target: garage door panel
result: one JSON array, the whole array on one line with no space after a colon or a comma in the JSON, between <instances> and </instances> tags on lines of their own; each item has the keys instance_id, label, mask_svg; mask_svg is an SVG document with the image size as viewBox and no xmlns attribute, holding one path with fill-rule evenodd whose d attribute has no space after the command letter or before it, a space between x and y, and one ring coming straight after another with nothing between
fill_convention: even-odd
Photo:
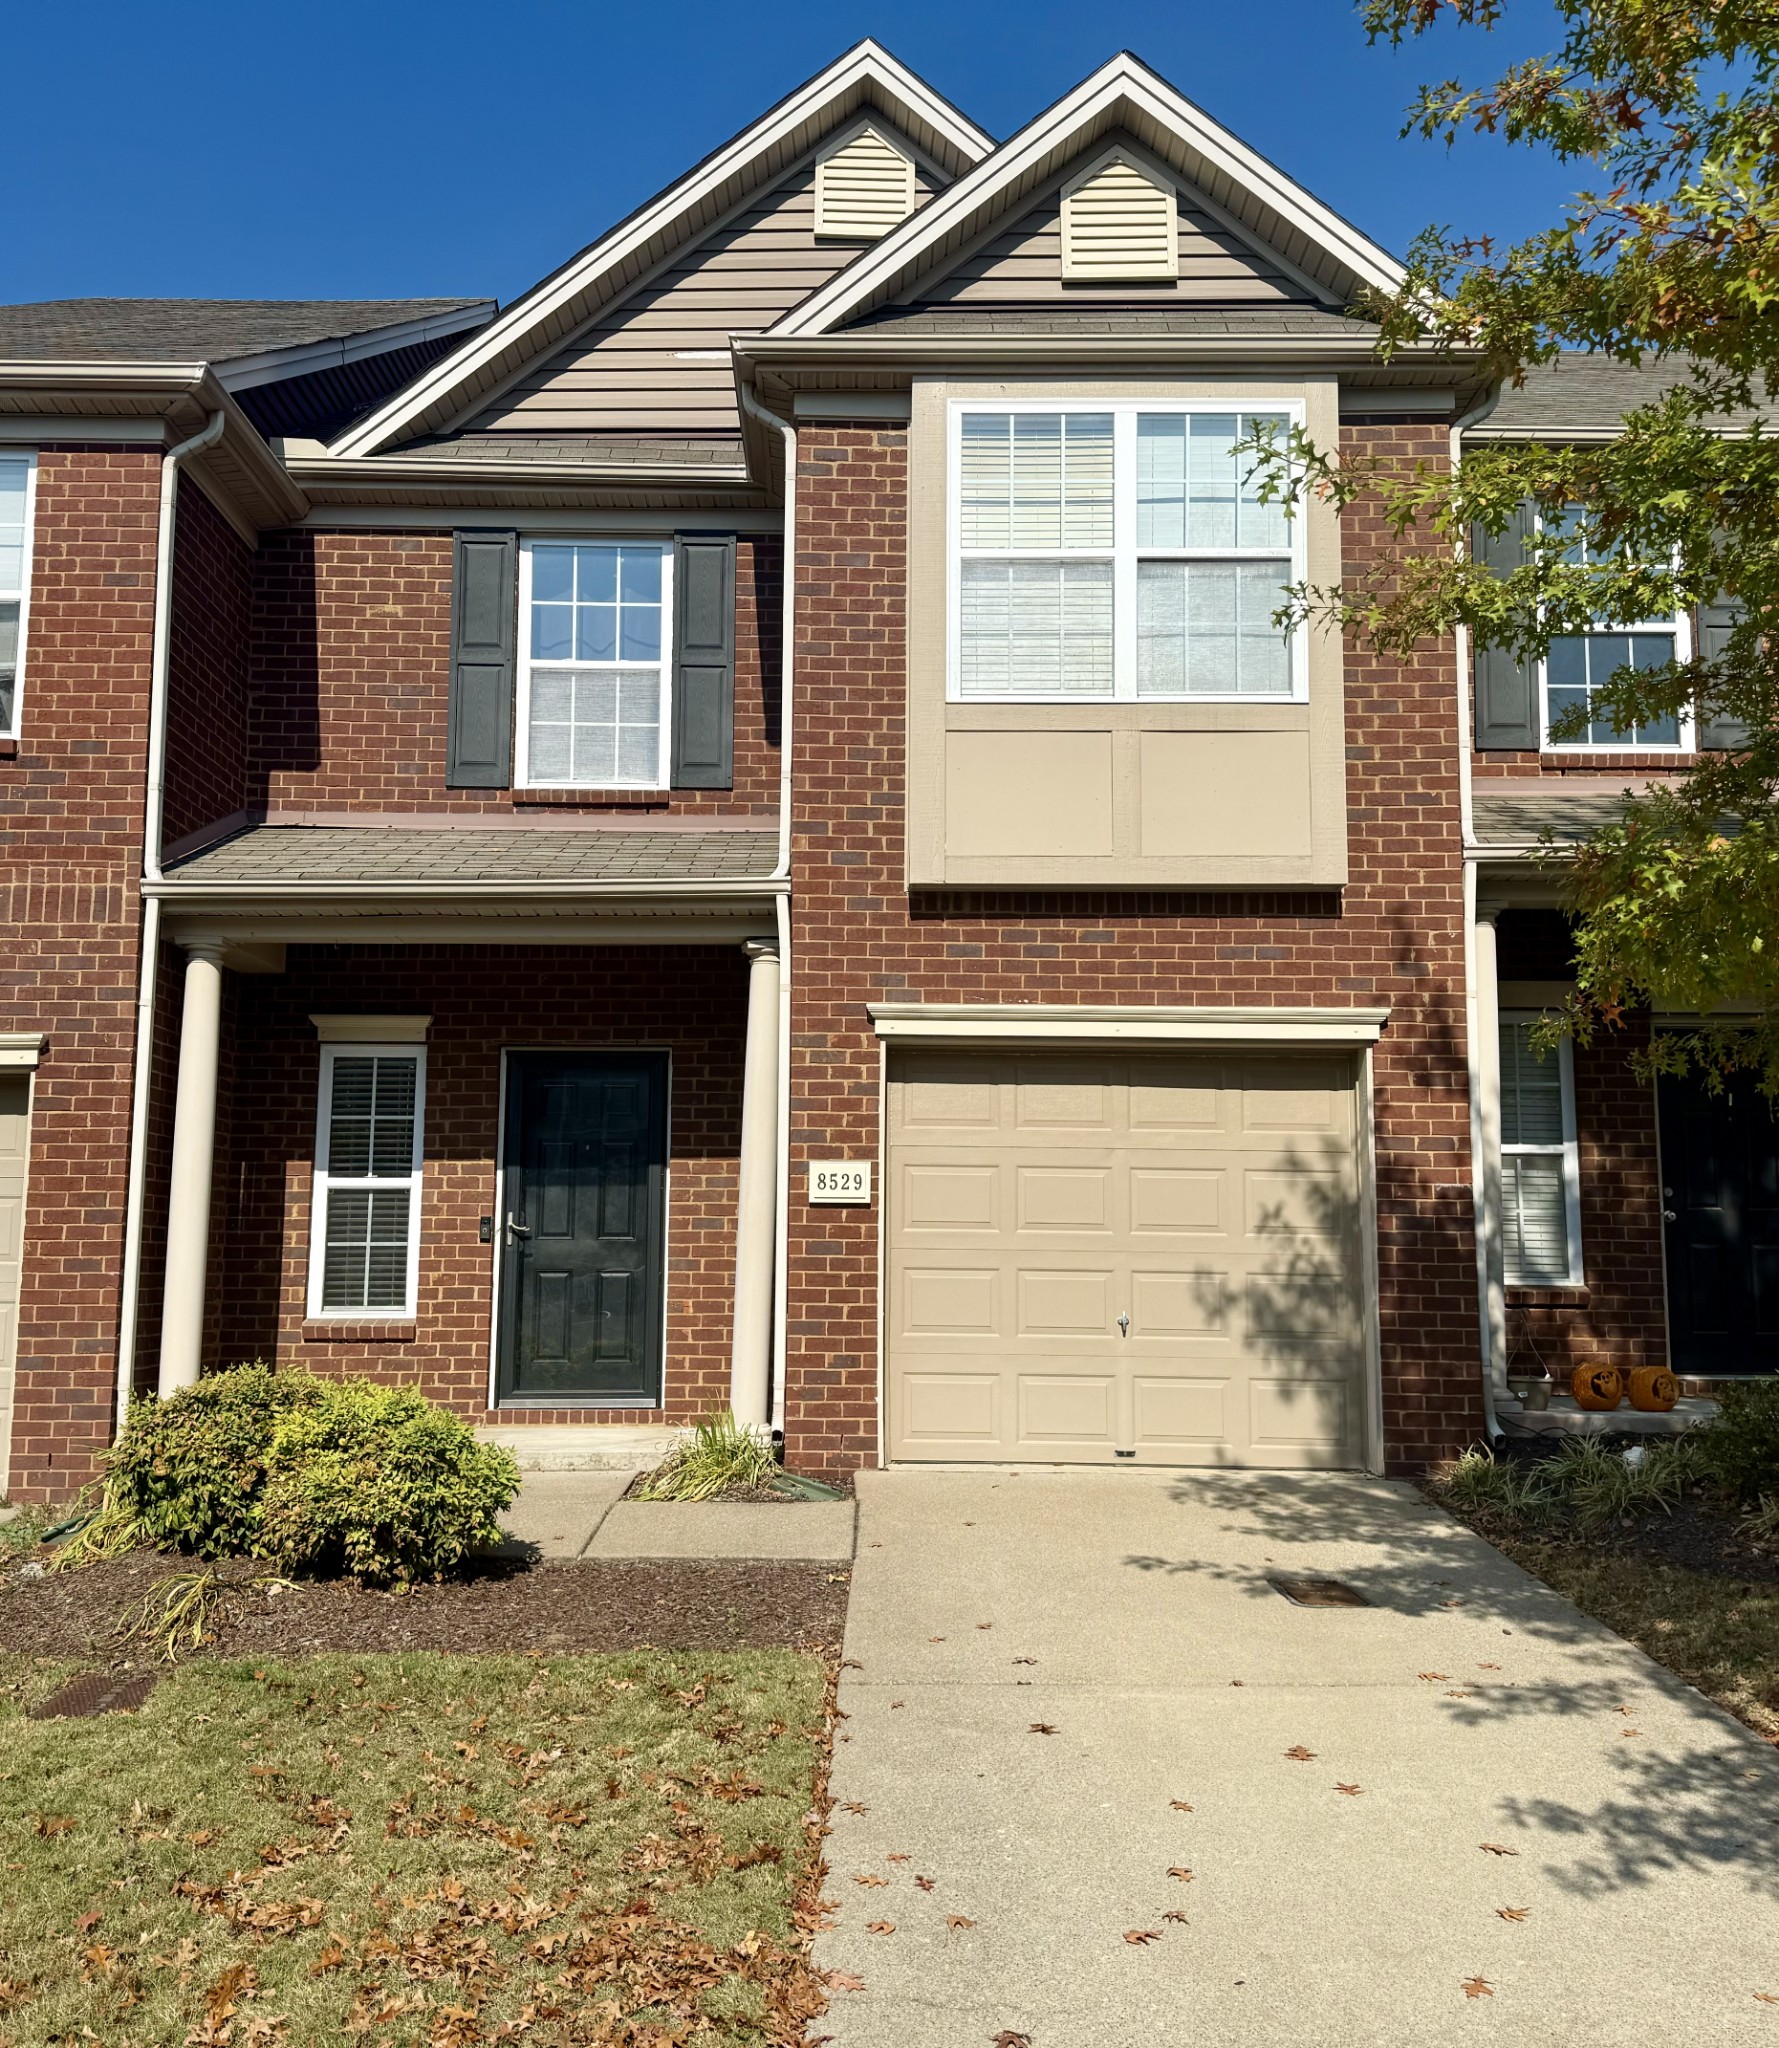
<instances>
[{"instance_id":1,"label":"garage door panel","mask_svg":"<svg viewBox=\"0 0 1779 2048\"><path fill-rule=\"evenodd\" d=\"M1113 1375L1021 1375L1017 1383L1020 1444L1050 1452L1071 1445L1104 1450L1115 1448L1117 1385Z\"/></svg>"},{"instance_id":2,"label":"garage door panel","mask_svg":"<svg viewBox=\"0 0 1779 2048\"><path fill-rule=\"evenodd\" d=\"M908 1231L995 1231L999 1226L1000 1169L992 1165L904 1164L900 1168L901 1216Z\"/></svg>"},{"instance_id":3,"label":"garage door panel","mask_svg":"<svg viewBox=\"0 0 1779 2048\"><path fill-rule=\"evenodd\" d=\"M892 1456L1107 1460L1120 1450L1157 1464L1351 1466L1362 1461L1364 1330L1359 1258L1354 1071L1339 1061L1283 1055L998 1056L958 1060L898 1055L890 1077L892 1158L887 1167L889 1443ZM909 1102L923 1115L978 1118L942 1126L908 1115Z\"/></svg>"}]
</instances>

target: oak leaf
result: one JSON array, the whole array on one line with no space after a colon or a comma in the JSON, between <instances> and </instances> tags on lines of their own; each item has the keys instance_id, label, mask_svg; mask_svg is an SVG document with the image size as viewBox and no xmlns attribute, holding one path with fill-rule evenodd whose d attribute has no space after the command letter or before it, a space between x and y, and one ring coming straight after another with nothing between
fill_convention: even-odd
<instances>
[{"instance_id":1,"label":"oak leaf","mask_svg":"<svg viewBox=\"0 0 1779 2048\"><path fill-rule=\"evenodd\" d=\"M1433 1682L1441 1682L1449 1679L1449 1674L1433 1671L1427 1671L1417 1674L1422 1681Z\"/></svg>"},{"instance_id":2,"label":"oak leaf","mask_svg":"<svg viewBox=\"0 0 1779 2048\"><path fill-rule=\"evenodd\" d=\"M991 2048L1031 2048L1031 2036L1009 2029L1004 2029L993 2038Z\"/></svg>"},{"instance_id":3,"label":"oak leaf","mask_svg":"<svg viewBox=\"0 0 1779 2048\"><path fill-rule=\"evenodd\" d=\"M1024 1656L1012 1658L1011 1662L1017 1666L1036 1666L1039 1660L1035 1657Z\"/></svg>"},{"instance_id":4,"label":"oak leaf","mask_svg":"<svg viewBox=\"0 0 1779 2048\"><path fill-rule=\"evenodd\" d=\"M855 1875L854 1882L861 1887L872 1888L882 1888L888 1886L889 1880L883 1877L869 1873Z\"/></svg>"},{"instance_id":5,"label":"oak leaf","mask_svg":"<svg viewBox=\"0 0 1779 2048\"><path fill-rule=\"evenodd\" d=\"M1030 1724L1029 1732L1044 1735L1053 1735L1059 1732L1057 1725L1040 1722Z\"/></svg>"},{"instance_id":6,"label":"oak leaf","mask_svg":"<svg viewBox=\"0 0 1779 2048\"><path fill-rule=\"evenodd\" d=\"M936 1880L929 1876L915 1875L915 1884L921 1891L930 1893L935 1887Z\"/></svg>"},{"instance_id":7,"label":"oak leaf","mask_svg":"<svg viewBox=\"0 0 1779 2048\"><path fill-rule=\"evenodd\" d=\"M1294 1746L1283 1753L1287 1759L1305 1762L1315 1760L1315 1753L1300 1744Z\"/></svg>"},{"instance_id":8,"label":"oak leaf","mask_svg":"<svg viewBox=\"0 0 1779 2048\"><path fill-rule=\"evenodd\" d=\"M1161 1929L1149 1930L1134 1929L1125 1931L1123 1938L1128 1945L1144 1946L1161 1939Z\"/></svg>"},{"instance_id":9,"label":"oak leaf","mask_svg":"<svg viewBox=\"0 0 1779 2048\"><path fill-rule=\"evenodd\" d=\"M1184 1801L1176 1799L1170 1802L1170 1810L1186 1813L1194 1812L1193 1806Z\"/></svg>"},{"instance_id":10,"label":"oak leaf","mask_svg":"<svg viewBox=\"0 0 1779 2048\"><path fill-rule=\"evenodd\" d=\"M1193 1872L1189 1869L1177 1866L1170 1867L1167 1874L1172 1878L1185 1882L1190 1882L1193 1878Z\"/></svg>"},{"instance_id":11,"label":"oak leaf","mask_svg":"<svg viewBox=\"0 0 1779 2048\"><path fill-rule=\"evenodd\" d=\"M1497 1917L1509 1922L1522 1922L1528 1918L1530 1909L1521 1907L1508 1906L1496 1909Z\"/></svg>"},{"instance_id":12,"label":"oak leaf","mask_svg":"<svg viewBox=\"0 0 1779 2048\"><path fill-rule=\"evenodd\" d=\"M1351 1796L1361 1796L1363 1787L1352 1783L1337 1783L1334 1788L1337 1792Z\"/></svg>"},{"instance_id":13,"label":"oak leaf","mask_svg":"<svg viewBox=\"0 0 1779 2048\"><path fill-rule=\"evenodd\" d=\"M71 1816L37 1814L34 1819L34 1832L41 1838L52 1839L67 1835L74 1830L77 1821Z\"/></svg>"},{"instance_id":14,"label":"oak leaf","mask_svg":"<svg viewBox=\"0 0 1779 2048\"><path fill-rule=\"evenodd\" d=\"M961 1914L954 1914L947 1916L947 1931L964 1930L973 1928L976 1924L972 1918Z\"/></svg>"},{"instance_id":15,"label":"oak leaf","mask_svg":"<svg viewBox=\"0 0 1779 2048\"><path fill-rule=\"evenodd\" d=\"M1516 1856L1519 1852L1512 1847L1489 1842L1485 1842L1479 1845L1484 1851L1499 1856Z\"/></svg>"},{"instance_id":16,"label":"oak leaf","mask_svg":"<svg viewBox=\"0 0 1779 2048\"><path fill-rule=\"evenodd\" d=\"M905 1852L889 1854L885 1859L890 1862L898 1864L905 1863L911 1860L911 1856Z\"/></svg>"},{"instance_id":17,"label":"oak leaf","mask_svg":"<svg viewBox=\"0 0 1779 2048\"><path fill-rule=\"evenodd\" d=\"M827 1982L831 1989L846 1991L862 1991L865 1987L864 1980L856 1974L838 1971L832 1971L827 1974Z\"/></svg>"},{"instance_id":18,"label":"oak leaf","mask_svg":"<svg viewBox=\"0 0 1779 2048\"><path fill-rule=\"evenodd\" d=\"M1162 1919L1166 1922L1181 1924L1189 1924L1187 1915L1176 1909L1170 1909L1162 1914Z\"/></svg>"},{"instance_id":19,"label":"oak leaf","mask_svg":"<svg viewBox=\"0 0 1779 2048\"><path fill-rule=\"evenodd\" d=\"M1763 1992L1756 1992L1751 1995L1759 2002L1775 2005L1779 2005L1779 1994Z\"/></svg>"},{"instance_id":20,"label":"oak leaf","mask_svg":"<svg viewBox=\"0 0 1779 2048\"><path fill-rule=\"evenodd\" d=\"M1465 1981L1462 1988L1467 1998L1473 1999L1494 1995L1493 1987L1479 1975Z\"/></svg>"},{"instance_id":21,"label":"oak leaf","mask_svg":"<svg viewBox=\"0 0 1779 2048\"><path fill-rule=\"evenodd\" d=\"M868 1931L875 1935L883 1936L893 1934L896 1930L894 1922L883 1920L868 1922Z\"/></svg>"}]
</instances>

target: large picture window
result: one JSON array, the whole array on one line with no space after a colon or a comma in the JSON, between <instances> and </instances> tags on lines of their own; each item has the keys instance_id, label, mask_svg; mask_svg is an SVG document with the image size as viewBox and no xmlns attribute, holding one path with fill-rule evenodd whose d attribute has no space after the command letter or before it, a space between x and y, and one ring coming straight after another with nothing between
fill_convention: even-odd
<instances>
[{"instance_id":1,"label":"large picture window","mask_svg":"<svg viewBox=\"0 0 1779 2048\"><path fill-rule=\"evenodd\" d=\"M1299 415L1289 405L1253 410L1129 401L1105 406L1006 405L988 410L964 403L953 408L952 509L955 572L950 695L962 701L1287 700L1304 695L1303 648L1272 620L1286 586L1302 575L1300 523L1260 496L1252 458L1235 452L1264 423L1281 435Z\"/></svg>"},{"instance_id":2,"label":"large picture window","mask_svg":"<svg viewBox=\"0 0 1779 2048\"><path fill-rule=\"evenodd\" d=\"M521 656L519 784L555 787L666 787L669 775L672 548L657 543L537 541L525 542L520 555Z\"/></svg>"},{"instance_id":3,"label":"large picture window","mask_svg":"<svg viewBox=\"0 0 1779 2048\"><path fill-rule=\"evenodd\" d=\"M1500 1070L1500 1128L1505 1282L1519 1287L1582 1285L1578 1161L1571 1048L1566 1039L1540 1056L1531 1043L1534 1014L1502 1013L1499 1022Z\"/></svg>"},{"instance_id":4,"label":"large picture window","mask_svg":"<svg viewBox=\"0 0 1779 2048\"><path fill-rule=\"evenodd\" d=\"M34 496L36 469L35 456L0 451L0 738L17 738L28 614Z\"/></svg>"},{"instance_id":5,"label":"large picture window","mask_svg":"<svg viewBox=\"0 0 1779 2048\"><path fill-rule=\"evenodd\" d=\"M1620 669L1656 670L1691 655L1690 622L1684 615L1625 624L1597 624L1581 634L1553 638L1541 667L1542 735L1546 750L1575 751L1679 750L1693 745L1693 720L1670 717L1626 729L1618 727L1603 709L1595 713L1595 700L1602 686ZM1552 728L1561 717L1585 709L1586 721L1578 737L1552 738ZM1578 537L1564 551L1564 558L1580 566L1588 560L1587 546ZM1561 540L1564 529L1548 523L1542 528L1547 538Z\"/></svg>"},{"instance_id":6,"label":"large picture window","mask_svg":"<svg viewBox=\"0 0 1779 2048\"><path fill-rule=\"evenodd\" d=\"M421 1048L322 1046L308 1302L309 1316L412 1317L416 1311L422 1148L424 1053Z\"/></svg>"}]
</instances>

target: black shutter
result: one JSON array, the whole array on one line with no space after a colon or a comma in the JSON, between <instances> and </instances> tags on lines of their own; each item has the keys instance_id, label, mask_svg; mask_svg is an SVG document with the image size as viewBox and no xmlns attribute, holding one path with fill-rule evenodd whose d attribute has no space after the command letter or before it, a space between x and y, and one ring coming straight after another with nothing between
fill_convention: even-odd
<instances>
[{"instance_id":1,"label":"black shutter","mask_svg":"<svg viewBox=\"0 0 1779 2048\"><path fill-rule=\"evenodd\" d=\"M515 674L518 536L513 532L461 531L454 534L454 561L451 666L447 745L447 786L468 788L507 788L511 780L513 709Z\"/></svg>"},{"instance_id":2,"label":"black shutter","mask_svg":"<svg viewBox=\"0 0 1779 2048\"><path fill-rule=\"evenodd\" d=\"M1715 661L1723 657L1739 615L1738 607L1725 595L1713 603L1699 605L1696 617L1698 655L1702 660ZM1709 717L1701 725L1699 737L1701 747L1708 750L1732 750L1746 745L1749 737L1748 726L1741 720L1727 714Z\"/></svg>"},{"instance_id":3,"label":"black shutter","mask_svg":"<svg viewBox=\"0 0 1779 2048\"><path fill-rule=\"evenodd\" d=\"M672 785L677 788L729 789L733 786L736 540L733 535L676 536L674 560L675 603L672 726Z\"/></svg>"},{"instance_id":4,"label":"black shutter","mask_svg":"<svg viewBox=\"0 0 1779 2048\"><path fill-rule=\"evenodd\" d=\"M1475 745L1480 750L1536 750L1541 742L1536 663L1518 658L1510 648L1478 645L1475 652ZM1524 565L1535 530L1533 508L1529 502L1521 504L1503 533L1491 536L1481 525L1472 525L1472 557L1502 579Z\"/></svg>"}]
</instances>

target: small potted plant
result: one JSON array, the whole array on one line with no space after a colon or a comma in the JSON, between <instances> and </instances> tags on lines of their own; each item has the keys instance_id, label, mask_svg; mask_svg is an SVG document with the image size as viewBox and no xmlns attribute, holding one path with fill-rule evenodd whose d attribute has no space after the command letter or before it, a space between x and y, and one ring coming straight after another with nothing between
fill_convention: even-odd
<instances>
[{"instance_id":1,"label":"small potted plant","mask_svg":"<svg viewBox=\"0 0 1779 2048\"><path fill-rule=\"evenodd\" d=\"M1523 1313L1516 1318L1512 1345L1506 1369L1507 1385L1526 1411L1541 1412L1548 1408L1552 1382L1548 1369L1537 1350L1526 1318Z\"/></svg>"}]
</instances>

